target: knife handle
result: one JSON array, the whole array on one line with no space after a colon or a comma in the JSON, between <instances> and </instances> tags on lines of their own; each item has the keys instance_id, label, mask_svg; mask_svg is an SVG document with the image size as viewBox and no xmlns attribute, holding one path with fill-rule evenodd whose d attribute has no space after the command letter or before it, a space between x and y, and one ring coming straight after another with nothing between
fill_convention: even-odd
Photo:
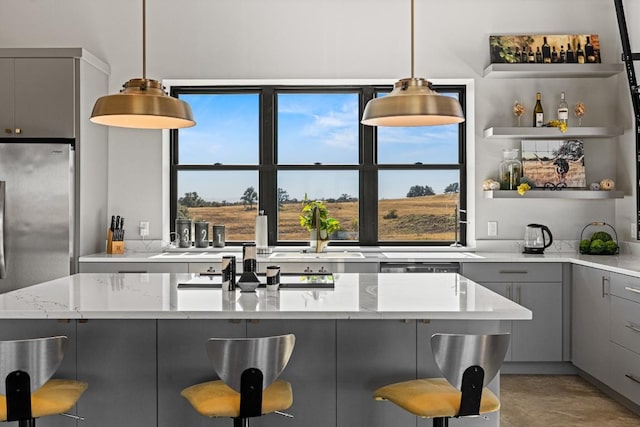
<instances>
[{"instance_id":1,"label":"knife handle","mask_svg":"<svg viewBox=\"0 0 640 427\"><path fill-rule=\"evenodd\" d=\"M112 215L111 219L111 223L110 230L113 232L115 230L116 226L116 219L114 215Z\"/></svg>"}]
</instances>

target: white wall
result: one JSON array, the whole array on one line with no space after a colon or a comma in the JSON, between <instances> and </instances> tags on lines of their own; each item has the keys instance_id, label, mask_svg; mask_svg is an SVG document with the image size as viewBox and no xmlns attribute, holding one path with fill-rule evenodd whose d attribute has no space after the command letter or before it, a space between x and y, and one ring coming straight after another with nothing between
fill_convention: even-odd
<instances>
[{"instance_id":1,"label":"white wall","mask_svg":"<svg viewBox=\"0 0 640 427\"><path fill-rule=\"evenodd\" d=\"M607 79L546 79L496 80L481 78L483 68L488 64L488 38L490 34L591 33L600 34L603 62L619 62L620 42L612 0L452 0L416 0L416 74L423 77L475 79L475 159L470 159L474 164L477 238L486 239L486 221L499 221L499 239L522 239L523 224L538 222L548 225L558 239L575 239L584 224L593 220L616 221L621 235L628 237L630 219L635 218L632 113L624 74ZM147 77L158 79L316 79L395 79L409 76L409 0L147 0ZM557 94L564 89L570 104L580 100L588 106L583 125L621 125L628 129L624 137L615 140L586 140L587 172L591 181L610 175L630 198L620 201L484 200L478 183L495 176L502 148L519 146L520 141L483 139L482 130L487 127L512 125L511 105L514 99L523 99L530 113L536 91L541 91L546 113L554 112ZM110 92L116 92L127 79L141 76L141 25L140 2L128 0L3 0L0 4L0 47L31 47L78 46L86 48L111 65ZM132 238L139 219L151 221L151 238L160 238L162 217L162 132L109 129L109 212L126 216ZM627 10L629 26L640 24L640 9L636 7Z\"/></svg>"}]
</instances>

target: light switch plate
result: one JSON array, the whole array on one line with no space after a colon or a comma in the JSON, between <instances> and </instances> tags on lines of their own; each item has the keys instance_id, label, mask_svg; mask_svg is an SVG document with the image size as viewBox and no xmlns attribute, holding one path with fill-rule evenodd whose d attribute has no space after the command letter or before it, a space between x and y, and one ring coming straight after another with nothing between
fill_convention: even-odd
<instances>
[{"instance_id":1,"label":"light switch plate","mask_svg":"<svg viewBox=\"0 0 640 427\"><path fill-rule=\"evenodd\" d=\"M149 228L150 226L149 221L140 221L139 228L141 237L145 237L149 235Z\"/></svg>"},{"instance_id":2,"label":"light switch plate","mask_svg":"<svg viewBox=\"0 0 640 427\"><path fill-rule=\"evenodd\" d=\"M488 227L487 232L488 236L494 237L498 235L497 226L498 226L497 221L489 221L488 223Z\"/></svg>"}]
</instances>

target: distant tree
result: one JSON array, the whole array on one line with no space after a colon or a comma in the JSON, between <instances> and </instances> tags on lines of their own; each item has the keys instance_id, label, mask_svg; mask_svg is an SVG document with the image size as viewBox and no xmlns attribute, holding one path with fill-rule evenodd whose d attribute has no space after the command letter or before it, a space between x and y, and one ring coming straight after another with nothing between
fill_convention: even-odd
<instances>
[{"instance_id":1,"label":"distant tree","mask_svg":"<svg viewBox=\"0 0 640 427\"><path fill-rule=\"evenodd\" d=\"M290 197L287 191L279 187L277 189L278 209L280 210L282 209L284 204L290 201Z\"/></svg>"},{"instance_id":2,"label":"distant tree","mask_svg":"<svg viewBox=\"0 0 640 427\"><path fill-rule=\"evenodd\" d=\"M188 209L186 206L179 203L178 204L178 218L183 219L188 219L190 218L190 214Z\"/></svg>"},{"instance_id":3,"label":"distant tree","mask_svg":"<svg viewBox=\"0 0 640 427\"><path fill-rule=\"evenodd\" d=\"M459 183L457 182L455 182L450 184L444 189L444 193L446 194L450 194L459 193Z\"/></svg>"},{"instance_id":4,"label":"distant tree","mask_svg":"<svg viewBox=\"0 0 640 427\"><path fill-rule=\"evenodd\" d=\"M244 192L242 197L241 198L242 201L245 206L248 204L250 205L249 209L253 208L253 204L257 201L257 192L256 192L254 187L250 185Z\"/></svg>"},{"instance_id":5,"label":"distant tree","mask_svg":"<svg viewBox=\"0 0 640 427\"><path fill-rule=\"evenodd\" d=\"M435 193L431 187L427 185L423 186L419 185L415 185L410 188L410 189L406 196L407 197L417 197L430 195L434 195Z\"/></svg>"},{"instance_id":6,"label":"distant tree","mask_svg":"<svg viewBox=\"0 0 640 427\"><path fill-rule=\"evenodd\" d=\"M196 192L187 192L184 196L178 199L178 203L186 207L196 207L209 206L210 203L201 198Z\"/></svg>"}]
</instances>

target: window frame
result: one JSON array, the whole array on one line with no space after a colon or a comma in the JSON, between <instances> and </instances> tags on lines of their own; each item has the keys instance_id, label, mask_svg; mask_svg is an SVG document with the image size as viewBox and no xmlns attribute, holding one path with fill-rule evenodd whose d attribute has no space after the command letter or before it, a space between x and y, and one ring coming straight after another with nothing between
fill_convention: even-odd
<instances>
[{"instance_id":1,"label":"window frame","mask_svg":"<svg viewBox=\"0 0 640 427\"><path fill-rule=\"evenodd\" d=\"M177 214L178 186L177 178L179 171L190 170L201 171L249 170L258 172L258 210L263 210L268 214L277 211L277 171L307 171L356 170L358 174L359 240L332 241L332 246L447 246L454 242L438 240L378 241L378 172L385 170L459 170L459 210L467 211L467 136L464 122L458 125L458 164L377 164L377 128L359 124L358 147L358 164L277 164L277 93L298 93L302 94L323 93L358 93L358 117L362 117L362 113L367 102L375 97L378 92L390 92L394 85L376 84L316 84L283 85L263 84L231 85L194 85L182 84L170 87L171 96L177 97L181 95L259 93L259 163L255 165L193 164L179 165L179 130L170 130L169 135L169 205L170 231L174 231ZM466 117L467 106L466 84L434 84L434 89L439 92L456 93ZM276 241L278 220L268 223L268 240L270 246L299 246L307 241ZM459 223L458 244L467 245L467 223ZM243 242L229 241L228 245L239 245Z\"/></svg>"}]
</instances>

